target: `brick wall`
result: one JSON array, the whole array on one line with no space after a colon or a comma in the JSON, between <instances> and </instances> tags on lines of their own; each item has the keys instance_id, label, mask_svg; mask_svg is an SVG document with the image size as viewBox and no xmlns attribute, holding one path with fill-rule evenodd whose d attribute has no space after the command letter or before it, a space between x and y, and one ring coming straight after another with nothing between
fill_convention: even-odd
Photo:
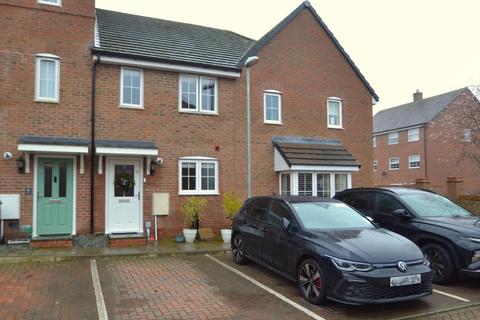
<instances>
[{"instance_id":1,"label":"brick wall","mask_svg":"<svg viewBox=\"0 0 480 320\"><path fill-rule=\"evenodd\" d=\"M63 0L62 7L37 4L37 0L0 0L0 62L0 152L11 151L14 155L14 159L21 155L17 150L17 137L25 134L78 137L89 138L90 127L91 57L89 49L93 42L94 10L94 0L83 1ZM60 100L59 104L34 102L35 86L35 62L37 53L49 53L61 57ZM31 173L20 175L16 172L15 160L6 161L0 158L0 194L21 194L21 225L31 225L33 195L24 195L24 188L33 186L33 156L31 156ZM82 196L77 197L77 229L79 233L87 233L89 229L89 192L88 161L85 161L85 174L80 176L77 168L77 193Z\"/></svg>"},{"instance_id":2,"label":"brick wall","mask_svg":"<svg viewBox=\"0 0 480 320\"><path fill-rule=\"evenodd\" d=\"M373 150L374 156L374 160L377 160L378 166L377 170L373 173L375 185L388 185L395 184L410 185L415 183L415 179L425 177L425 163L424 128L419 128L419 141L408 142L408 130L399 131L399 140L398 144L392 145L388 145L388 133L376 136L376 146ZM409 169L409 155L420 155L420 168L413 169ZM400 170L389 170L389 158L393 157L400 157ZM369 167L372 168L373 164Z\"/></svg>"}]
</instances>

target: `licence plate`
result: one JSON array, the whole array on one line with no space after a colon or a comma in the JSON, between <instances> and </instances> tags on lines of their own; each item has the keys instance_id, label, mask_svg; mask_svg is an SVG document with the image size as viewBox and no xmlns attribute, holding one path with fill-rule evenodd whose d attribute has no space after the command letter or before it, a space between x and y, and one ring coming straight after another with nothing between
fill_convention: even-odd
<instances>
[{"instance_id":1,"label":"licence plate","mask_svg":"<svg viewBox=\"0 0 480 320\"><path fill-rule=\"evenodd\" d=\"M415 275L404 276L398 277L391 277L390 280L390 286L392 287L408 285L417 284L421 282L421 277L420 273Z\"/></svg>"}]
</instances>

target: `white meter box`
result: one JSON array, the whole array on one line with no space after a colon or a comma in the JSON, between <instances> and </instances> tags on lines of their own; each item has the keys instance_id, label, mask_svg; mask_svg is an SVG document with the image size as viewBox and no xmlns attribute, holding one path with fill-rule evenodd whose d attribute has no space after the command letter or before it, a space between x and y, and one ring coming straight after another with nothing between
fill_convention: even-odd
<instances>
[{"instance_id":1,"label":"white meter box","mask_svg":"<svg viewBox=\"0 0 480 320\"><path fill-rule=\"evenodd\" d=\"M153 216L158 215L162 216L169 215L169 193L154 193L152 197L152 206L153 212L152 211Z\"/></svg>"},{"instance_id":2,"label":"white meter box","mask_svg":"<svg viewBox=\"0 0 480 320\"><path fill-rule=\"evenodd\" d=\"M15 220L20 219L20 195L18 194L14 194L12 195L0 195L0 203L1 201L0 210L0 219L5 220Z\"/></svg>"}]
</instances>

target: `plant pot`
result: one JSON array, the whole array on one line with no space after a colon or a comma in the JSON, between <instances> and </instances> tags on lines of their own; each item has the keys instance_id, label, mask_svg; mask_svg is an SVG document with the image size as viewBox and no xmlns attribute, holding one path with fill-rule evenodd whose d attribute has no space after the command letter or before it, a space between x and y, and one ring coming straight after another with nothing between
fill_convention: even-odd
<instances>
[{"instance_id":1,"label":"plant pot","mask_svg":"<svg viewBox=\"0 0 480 320\"><path fill-rule=\"evenodd\" d=\"M230 229L221 229L221 234L222 238L225 243L230 243L231 241L232 230Z\"/></svg>"},{"instance_id":2,"label":"plant pot","mask_svg":"<svg viewBox=\"0 0 480 320\"><path fill-rule=\"evenodd\" d=\"M197 229L183 229L183 234L185 238L185 242L189 243L193 243L196 237L197 233Z\"/></svg>"}]
</instances>

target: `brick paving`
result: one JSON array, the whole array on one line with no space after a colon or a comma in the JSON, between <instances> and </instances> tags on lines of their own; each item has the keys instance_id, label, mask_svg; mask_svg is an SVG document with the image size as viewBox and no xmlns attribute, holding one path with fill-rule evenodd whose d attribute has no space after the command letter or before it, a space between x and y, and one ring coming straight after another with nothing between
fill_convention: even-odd
<instances>
[{"instance_id":1,"label":"brick paving","mask_svg":"<svg viewBox=\"0 0 480 320\"><path fill-rule=\"evenodd\" d=\"M27 320L32 319L97 319L97 313L89 265L87 261L77 261L73 262L29 264L10 264L0 266L0 319L4 320L17 319Z\"/></svg>"},{"instance_id":2,"label":"brick paving","mask_svg":"<svg viewBox=\"0 0 480 320\"><path fill-rule=\"evenodd\" d=\"M187 258L149 258L102 260L97 261L103 291L110 319L245 319L308 319L304 314L242 279L234 277L227 271L204 257Z\"/></svg>"},{"instance_id":3,"label":"brick paving","mask_svg":"<svg viewBox=\"0 0 480 320\"><path fill-rule=\"evenodd\" d=\"M476 320L480 319L480 306L475 306L473 307L468 307L452 311L441 313L436 314L428 316L413 318L416 320Z\"/></svg>"}]
</instances>

